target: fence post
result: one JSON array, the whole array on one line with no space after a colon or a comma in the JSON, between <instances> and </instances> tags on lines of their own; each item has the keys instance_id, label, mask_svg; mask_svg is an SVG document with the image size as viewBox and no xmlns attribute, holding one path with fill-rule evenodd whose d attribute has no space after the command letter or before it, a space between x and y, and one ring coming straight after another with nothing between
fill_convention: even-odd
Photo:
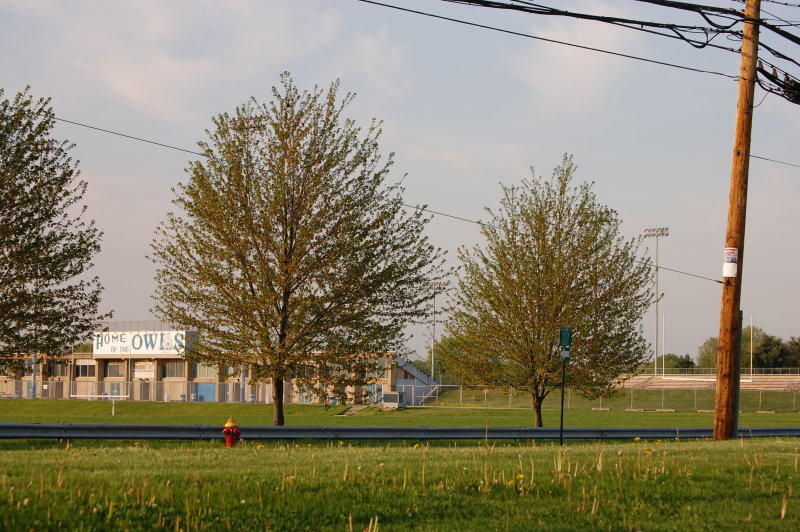
<instances>
[{"instance_id":1,"label":"fence post","mask_svg":"<svg viewBox=\"0 0 800 532\"><path fill-rule=\"evenodd\" d=\"M463 385L460 385L459 388L459 406L462 406L463 404Z\"/></svg>"},{"instance_id":2,"label":"fence post","mask_svg":"<svg viewBox=\"0 0 800 532\"><path fill-rule=\"evenodd\" d=\"M512 403L512 389L513 388L509 387L508 396L508 404L509 408L511 407Z\"/></svg>"}]
</instances>

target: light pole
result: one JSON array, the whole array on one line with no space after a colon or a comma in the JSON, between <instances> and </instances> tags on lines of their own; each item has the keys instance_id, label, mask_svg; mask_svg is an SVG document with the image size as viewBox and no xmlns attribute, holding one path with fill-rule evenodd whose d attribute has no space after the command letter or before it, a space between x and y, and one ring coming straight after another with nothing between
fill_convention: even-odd
<instances>
[{"instance_id":1,"label":"light pole","mask_svg":"<svg viewBox=\"0 0 800 532\"><path fill-rule=\"evenodd\" d=\"M441 282L434 282L430 284L433 291L433 309L432 330L431 347L430 351L431 363L431 380L434 380L435 360L434 351L435 353L436 329L436 317L437 313L436 308L436 297L437 291L442 291L445 285Z\"/></svg>"},{"instance_id":2,"label":"light pole","mask_svg":"<svg viewBox=\"0 0 800 532\"><path fill-rule=\"evenodd\" d=\"M656 295L655 306L655 332L654 355L654 374L657 375L658 339L659 341L659 301L661 297L659 290L659 238L668 236L668 227L656 227L645 229L643 233L644 238L656 238L656 258L655 281ZM663 365L664 365L662 360L662 373L665 373Z\"/></svg>"}]
</instances>

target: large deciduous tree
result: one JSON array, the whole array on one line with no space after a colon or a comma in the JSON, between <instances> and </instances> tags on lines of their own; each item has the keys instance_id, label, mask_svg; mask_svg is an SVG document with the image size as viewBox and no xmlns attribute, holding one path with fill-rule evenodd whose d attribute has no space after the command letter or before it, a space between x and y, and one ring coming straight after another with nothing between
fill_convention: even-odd
<instances>
[{"instance_id":1,"label":"large deciduous tree","mask_svg":"<svg viewBox=\"0 0 800 532\"><path fill-rule=\"evenodd\" d=\"M60 355L76 344L87 341L99 321L109 316L97 316L102 288L97 277L87 279L85 275L92 265L92 257L99 251L101 234L92 220L86 220L83 199L88 184L79 178L77 163L68 155L74 145L51 136L56 121L48 99L34 99L27 89L11 99L2 99L4 91L0 88L0 358L5 364L31 354Z\"/></svg>"},{"instance_id":2,"label":"large deciduous tree","mask_svg":"<svg viewBox=\"0 0 800 532\"><path fill-rule=\"evenodd\" d=\"M648 345L642 334L640 318L653 300L650 263L638 258L639 239L626 240L620 236L620 221L613 211L597 203L591 184L572 184L576 166L567 155L548 180L533 175L519 186L505 187L498 211L488 210L490 218L481 231L487 243L459 251L462 265L446 330L448 337L437 346L437 357L444 360L448 373L467 384L510 387L531 394L535 426L542 426L541 403L561 379L560 326L571 326L574 330L574 343L568 371L568 384L590 398L604 394L618 376L635 370L648 355Z\"/></svg>"},{"instance_id":3,"label":"large deciduous tree","mask_svg":"<svg viewBox=\"0 0 800 532\"><path fill-rule=\"evenodd\" d=\"M405 211L399 185L387 183L393 155L383 158L379 151L380 124L375 121L364 131L342 115L353 95L338 99L338 81L324 90L300 91L286 72L279 87L272 89L272 101L264 104L252 99L232 113L214 117L208 141L200 144L206 159L190 163L188 183L179 185L174 203L177 208L158 229L151 256L157 265L156 313L165 319L198 330L199 339L189 357L232 367L251 366L254 379L273 383L274 425L284 425L284 379L294 378L294 383L325 398L343 394L346 387L366 383L378 357L403 347L405 325L428 314L429 283L437 278L443 254L429 243L423 232L427 220L419 210Z\"/></svg>"},{"instance_id":4,"label":"large deciduous tree","mask_svg":"<svg viewBox=\"0 0 800 532\"><path fill-rule=\"evenodd\" d=\"M751 367L758 368L796 367L800 350L795 350L798 345L797 339L791 338L789 342L785 342L779 337L768 333L758 326L748 326L742 327L741 366L743 372ZM716 367L718 337L710 337L698 349L699 367ZM751 352L753 361L751 365Z\"/></svg>"}]
</instances>

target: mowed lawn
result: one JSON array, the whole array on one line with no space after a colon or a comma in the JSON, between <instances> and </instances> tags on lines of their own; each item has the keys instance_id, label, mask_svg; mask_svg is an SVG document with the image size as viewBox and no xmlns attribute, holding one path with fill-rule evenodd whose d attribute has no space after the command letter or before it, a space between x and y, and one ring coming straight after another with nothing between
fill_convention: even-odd
<instances>
[{"instance_id":1,"label":"mowed lawn","mask_svg":"<svg viewBox=\"0 0 800 532\"><path fill-rule=\"evenodd\" d=\"M273 405L258 404L117 402L115 407L116 415L111 416L112 404L108 401L24 400L2 399L0 403L0 422L55 423L105 423L138 424L223 425L229 416L234 416L239 425L271 425L273 416ZM340 416L348 407L340 406L326 407L307 405L287 405L285 412L287 425L422 426L532 426L533 418L531 409L435 407L411 408L394 411L371 407L352 415ZM599 411L588 409L570 409L565 412L565 426L582 427L712 427L714 414L704 412L628 412L622 409ZM740 415L740 427L781 426L800 426L800 412L761 413L745 412ZM543 411L544 425L552 427L559 424L559 410L547 409Z\"/></svg>"},{"instance_id":2,"label":"mowed lawn","mask_svg":"<svg viewBox=\"0 0 800 532\"><path fill-rule=\"evenodd\" d=\"M562 447L552 443L495 443L418 442L368 443L246 442L231 450L217 442L87 441L0 441L0 530L206 530L341 531L648 530L800 530L800 443L795 439L756 439L725 442L695 441L635 441L595 444L575 443Z\"/></svg>"},{"instance_id":3,"label":"mowed lawn","mask_svg":"<svg viewBox=\"0 0 800 532\"><path fill-rule=\"evenodd\" d=\"M552 441L536 442L346 442L247 442L228 450L218 441L110 441L0 440L0 530L180 530L369 531L620 530L800 530L800 439L769 439L722 442L688 440L664 441L569 442L562 448ZM0 400L0 422L154 423L220 425L232 414L243 427L267 424L273 415L271 405L153 403L117 403L113 418L109 401ZM347 417L336 416L347 407L288 406L287 421L291 425L492 426L530 426L531 411L506 409L420 408L386 412L372 407ZM691 412L642 412L570 410L565 420L571 426L711 426L711 414ZM742 414L742 426L799 425L799 413ZM558 411L546 410L545 424L557 425Z\"/></svg>"}]
</instances>

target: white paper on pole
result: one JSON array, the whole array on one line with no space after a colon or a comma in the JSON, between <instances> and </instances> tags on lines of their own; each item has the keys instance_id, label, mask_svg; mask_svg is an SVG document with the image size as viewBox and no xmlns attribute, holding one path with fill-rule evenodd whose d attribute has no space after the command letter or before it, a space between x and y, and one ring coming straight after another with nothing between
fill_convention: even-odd
<instances>
[{"instance_id":1,"label":"white paper on pole","mask_svg":"<svg viewBox=\"0 0 800 532\"><path fill-rule=\"evenodd\" d=\"M738 265L738 248L725 248L723 260L723 277L737 277Z\"/></svg>"}]
</instances>

